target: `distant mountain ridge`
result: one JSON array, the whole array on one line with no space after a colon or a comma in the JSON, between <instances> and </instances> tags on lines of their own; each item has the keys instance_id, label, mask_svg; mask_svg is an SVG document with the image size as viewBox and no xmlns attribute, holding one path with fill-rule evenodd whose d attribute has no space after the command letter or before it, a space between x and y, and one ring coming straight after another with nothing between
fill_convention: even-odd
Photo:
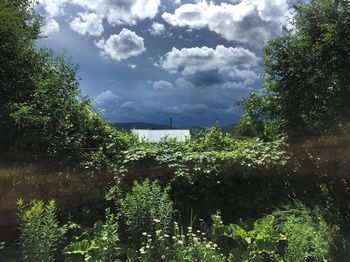
<instances>
[{"instance_id":1,"label":"distant mountain ridge","mask_svg":"<svg viewBox=\"0 0 350 262\"><path fill-rule=\"evenodd\" d=\"M151 123L143 122L138 122L122 123L118 123L112 122L114 123L109 123L118 130L124 130L129 131L133 129L168 129L171 127L168 125L163 125Z\"/></svg>"},{"instance_id":2,"label":"distant mountain ridge","mask_svg":"<svg viewBox=\"0 0 350 262\"><path fill-rule=\"evenodd\" d=\"M128 122L120 123L112 122L111 125L118 130L122 130L129 131L133 129L160 129L160 130L164 129L168 129L171 127L168 125L164 125L152 123L144 122ZM189 127L174 127L174 126L171 128L176 129L188 129L193 133L197 133L207 128L203 127L199 127L195 126ZM236 124L231 124L229 125L225 125L220 128L224 131L222 132L233 134L234 130L234 128Z\"/></svg>"}]
</instances>

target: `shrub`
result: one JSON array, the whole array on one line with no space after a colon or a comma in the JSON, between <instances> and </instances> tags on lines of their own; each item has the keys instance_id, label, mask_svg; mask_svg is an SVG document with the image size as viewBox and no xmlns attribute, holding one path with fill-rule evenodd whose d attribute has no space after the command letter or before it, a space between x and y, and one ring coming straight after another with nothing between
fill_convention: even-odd
<instances>
[{"instance_id":1,"label":"shrub","mask_svg":"<svg viewBox=\"0 0 350 262\"><path fill-rule=\"evenodd\" d=\"M45 262L54 261L55 254L57 246L62 237L65 233L65 227L59 227L56 217L56 209L55 202L52 200L45 205L43 201L32 200L27 208L22 200L18 200L20 227L21 232L20 241L20 249L22 260L23 261L33 262L31 261Z\"/></svg>"},{"instance_id":2,"label":"shrub","mask_svg":"<svg viewBox=\"0 0 350 262\"><path fill-rule=\"evenodd\" d=\"M212 216L213 221L212 232L212 236L216 241L220 241L223 236L233 241L233 245L231 241L229 248L230 261L280 261L282 257L280 255L278 251L279 244L285 240L285 235L279 234L273 226L273 222L272 217L267 217L255 222L251 230L245 228L239 225L233 224L225 226L222 222L220 212Z\"/></svg>"},{"instance_id":3,"label":"shrub","mask_svg":"<svg viewBox=\"0 0 350 262\"><path fill-rule=\"evenodd\" d=\"M114 261L121 255L121 251L118 234L118 226L117 221L114 215L107 209L106 214L106 219L105 223L99 222L95 223L94 228L89 230L85 230L79 237L74 237L72 242L65 248L63 253L67 256L67 261L75 261L76 258L79 261L94 261L105 262Z\"/></svg>"},{"instance_id":4,"label":"shrub","mask_svg":"<svg viewBox=\"0 0 350 262\"><path fill-rule=\"evenodd\" d=\"M212 234L218 239L223 236L234 241L230 252L232 261L245 261L251 259L294 262L292 261L329 261L331 248L333 244L336 228L327 224L322 216L319 208L309 209L302 204L298 202L293 205L286 206L256 221L250 230L235 224L223 225L219 214L213 215L213 223Z\"/></svg>"},{"instance_id":5,"label":"shrub","mask_svg":"<svg viewBox=\"0 0 350 262\"><path fill-rule=\"evenodd\" d=\"M214 128L209 128L204 130L201 134L198 135L196 139L192 139L192 146L195 150L202 151L221 151L233 149L234 145L234 141L230 135L226 133L225 133L218 127L212 127Z\"/></svg>"},{"instance_id":6,"label":"shrub","mask_svg":"<svg viewBox=\"0 0 350 262\"><path fill-rule=\"evenodd\" d=\"M285 206L283 209L275 211L272 215L274 218L274 223L276 230L287 236L287 245L285 249L285 261L325 261L330 259L330 253L334 240L335 233L338 228L328 225L325 221L319 208L317 207L311 210L300 203L297 203L293 206Z\"/></svg>"},{"instance_id":7,"label":"shrub","mask_svg":"<svg viewBox=\"0 0 350 262\"><path fill-rule=\"evenodd\" d=\"M125 198L120 201L120 211L123 224L124 222L125 230L131 243L138 245L140 244L140 238L143 232L147 232L150 234L154 235L157 230L161 230L168 233L171 227L173 212L173 204L168 194L168 188L162 190L157 181L151 183L148 179L141 183L135 182L131 192L126 195Z\"/></svg>"}]
</instances>

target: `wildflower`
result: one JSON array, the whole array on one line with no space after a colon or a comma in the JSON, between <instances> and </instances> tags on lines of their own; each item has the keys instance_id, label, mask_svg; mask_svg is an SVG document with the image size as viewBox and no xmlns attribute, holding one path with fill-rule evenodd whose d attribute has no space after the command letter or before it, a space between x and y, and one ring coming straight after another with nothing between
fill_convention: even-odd
<instances>
[{"instance_id":1,"label":"wildflower","mask_svg":"<svg viewBox=\"0 0 350 262\"><path fill-rule=\"evenodd\" d=\"M157 230L156 233L156 235L159 235L160 234L162 230Z\"/></svg>"},{"instance_id":2,"label":"wildflower","mask_svg":"<svg viewBox=\"0 0 350 262\"><path fill-rule=\"evenodd\" d=\"M165 260L165 255L162 255L161 258L163 260Z\"/></svg>"},{"instance_id":3,"label":"wildflower","mask_svg":"<svg viewBox=\"0 0 350 262\"><path fill-rule=\"evenodd\" d=\"M180 239L177 243L181 245L183 244L183 241L181 240Z\"/></svg>"},{"instance_id":4,"label":"wildflower","mask_svg":"<svg viewBox=\"0 0 350 262\"><path fill-rule=\"evenodd\" d=\"M160 223L160 221L161 220L157 219L152 220L157 223Z\"/></svg>"},{"instance_id":5,"label":"wildflower","mask_svg":"<svg viewBox=\"0 0 350 262\"><path fill-rule=\"evenodd\" d=\"M145 232L142 233L143 236L147 236L147 233Z\"/></svg>"}]
</instances>

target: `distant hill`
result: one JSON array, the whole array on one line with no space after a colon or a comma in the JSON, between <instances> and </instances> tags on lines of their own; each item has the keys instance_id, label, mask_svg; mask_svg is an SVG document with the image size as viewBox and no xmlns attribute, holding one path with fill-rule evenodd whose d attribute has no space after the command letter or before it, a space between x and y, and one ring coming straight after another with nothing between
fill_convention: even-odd
<instances>
[{"instance_id":1,"label":"distant hill","mask_svg":"<svg viewBox=\"0 0 350 262\"><path fill-rule=\"evenodd\" d=\"M133 129L161 129L159 130L165 129L169 129L169 125L162 125L153 123L143 122L120 123L118 123L112 122L111 125L118 130L124 130L129 131ZM207 128L203 127L193 126L191 127L173 127L173 129L188 129L190 130L192 135L197 134ZM229 124L231 125L226 125L221 127L223 131L223 132L231 134L233 134L234 130L234 128L236 124Z\"/></svg>"},{"instance_id":2,"label":"distant hill","mask_svg":"<svg viewBox=\"0 0 350 262\"><path fill-rule=\"evenodd\" d=\"M118 130L124 130L129 131L133 129L169 129L169 125L163 125L151 123L143 122L124 123L117 123L113 122L115 123L109 123Z\"/></svg>"}]
</instances>

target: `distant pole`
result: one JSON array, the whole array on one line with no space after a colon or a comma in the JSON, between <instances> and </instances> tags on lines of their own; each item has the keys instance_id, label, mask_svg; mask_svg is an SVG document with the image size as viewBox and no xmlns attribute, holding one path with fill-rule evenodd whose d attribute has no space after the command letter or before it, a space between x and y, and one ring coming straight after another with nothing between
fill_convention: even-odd
<instances>
[{"instance_id":1,"label":"distant pole","mask_svg":"<svg viewBox=\"0 0 350 262\"><path fill-rule=\"evenodd\" d=\"M170 116L170 129L172 129L172 118Z\"/></svg>"}]
</instances>

